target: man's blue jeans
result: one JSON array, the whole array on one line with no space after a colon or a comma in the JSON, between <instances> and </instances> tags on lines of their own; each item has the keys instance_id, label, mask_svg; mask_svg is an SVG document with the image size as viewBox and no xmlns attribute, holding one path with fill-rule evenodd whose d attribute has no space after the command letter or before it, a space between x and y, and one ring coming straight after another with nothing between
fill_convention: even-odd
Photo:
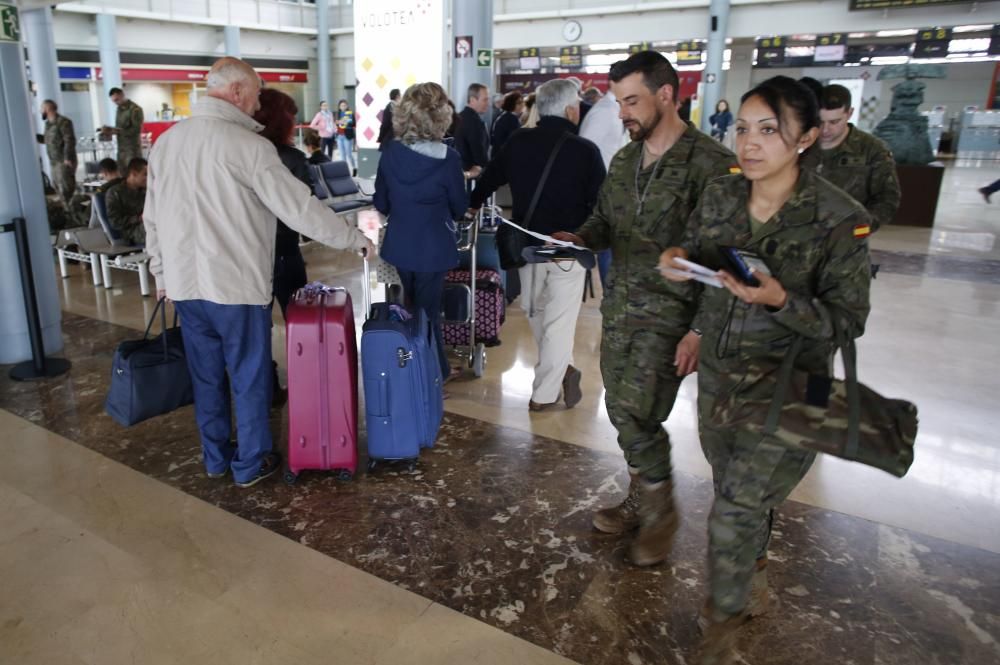
<instances>
[{"instance_id":1,"label":"man's blue jeans","mask_svg":"<svg viewBox=\"0 0 1000 665\"><path fill-rule=\"evenodd\" d=\"M271 336L271 305L222 305L203 300L187 300L174 303L180 315L185 350L194 392L196 420L201 434L205 466L208 473L222 473L231 468L236 482L247 482L256 476L264 458L272 449L272 439L269 427L269 413L272 391ZM238 447L232 444L230 386L235 404L238 435Z\"/></svg>"}]
</instances>

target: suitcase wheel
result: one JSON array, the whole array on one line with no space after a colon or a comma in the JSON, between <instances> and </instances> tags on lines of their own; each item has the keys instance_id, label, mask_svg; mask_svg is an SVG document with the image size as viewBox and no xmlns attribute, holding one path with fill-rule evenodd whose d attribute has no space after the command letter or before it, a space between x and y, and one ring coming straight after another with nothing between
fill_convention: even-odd
<instances>
[{"instance_id":1,"label":"suitcase wheel","mask_svg":"<svg viewBox=\"0 0 1000 665\"><path fill-rule=\"evenodd\" d=\"M353 478L353 474L351 471L344 469L346 470L340 470L338 474L338 479L342 481L351 481Z\"/></svg>"},{"instance_id":2,"label":"suitcase wheel","mask_svg":"<svg viewBox=\"0 0 1000 665\"><path fill-rule=\"evenodd\" d=\"M475 376L478 378L483 376L486 364L486 356L485 345L482 343L477 343L473 351L472 368Z\"/></svg>"},{"instance_id":3,"label":"suitcase wheel","mask_svg":"<svg viewBox=\"0 0 1000 665\"><path fill-rule=\"evenodd\" d=\"M290 470L286 470L283 476L284 482L288 485L293 485L297 482L298 475Z\"/></svg>"}]
</instances>

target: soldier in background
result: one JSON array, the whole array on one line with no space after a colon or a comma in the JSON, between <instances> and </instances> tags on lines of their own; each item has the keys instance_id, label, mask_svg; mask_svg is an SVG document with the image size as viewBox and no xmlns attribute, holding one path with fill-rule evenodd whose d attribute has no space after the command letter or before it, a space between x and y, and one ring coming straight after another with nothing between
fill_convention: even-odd
<instances>
[{"instance_id":1,"label":"soldier in background","mask_svg":"<svg viewBox=\"0 0 1000 665\"><path fill-rule=\"evenodd\" d=\"M147 177L147 161L142 158L135 158L130 162L125 180L110 187L105 195L105 201L109 224L120 234L123 241L130 245L144 245L146 240L142 217L146 195Z\"/></svg>"},{"instance_id":2,"label":"soldier in background","mask_svg":"<svg viewBox=\"0 0 1000 665\"><path fill-rule=\"evenodd\" d=\"M697 622L704 634L700 665L732 664L738 627L750 617L764 613L768 608L767 557L774 508L786 499L816 459L813 452L783 444L752 423L763 422L779 382L779 369L796 342L802 345L794 366L815 378L817 402L830 387L836 329L853 338L862 335L869 310L869 214L849 195L800 165L800 156L819 136L819 115L814 95L803 84L780 75L766 81L744 95L735 126L737 150L743 174L724 177L708 185L690 219L683 246L665 251L659 265L683 271L674 258L688 258L718 272L722 288L705 287L696 320L705 333L698 364L698 410L701 445L712 468L715 496L709 519L709 596ZM731 246L751 254L764 266L755 270L756 287L730 274L724 254ZM814 407L785 403L781 427L790 429L816 423L801 415ZM669 273L667 279L687 279Z\"/></svg>"},{"instance_id":3,"label":"soldier in background","mask_svg":"<svg viewBox=\"0 0 1000 665\"><path fill-rule=\"evenodd\" d=\"M142 157L141 135L144 118L142 108L126 97L122 89L116 87L111 89L109 96L114 104L118 107L114 129L106 127L101 131L109 131L118 136L117 153L117 159L120 171L125 172L133 159Z\"/></svg>"},{"instance_id":4,"label":"soldier in background","mask_svg":"<svg viewBox=\"0 0 1000 665\"><path fill-rule=\"evenodd\" d=\"M52 100L44 100L41 106L42 113L45 120L44 135L38 139L44 143L50 163L53 186L68 206L76 191L76 179L75 174L77 166L76 139L72 120L59 114L57 104Z\"/></svg>"},{"instance_id":5,"label":"soldier in background","mask_svg":"<svg viewBox=\"0 0 1000 665\"><path fill-rule=\"evenodd\" d=\"M892 222L900 205L901 193L894 159L890 150L882 140L854 126L849 121L853 113L851 93L846 87L834 84L824 87L820 99L820 132L818 142L803 156L802 167L812 170L846 192L866 208L872 219L872 232Z\"/></svg>"},{"instance_id":6,"label":"soldier in background","mask_svg":"<svg viewBox=\"0 0 1000 665\"><path fill-rule=\"evenodd\" d=\"M630 547L630 560L637 565L652 565L667 559L679 521L673 498L670 438L662 425L672 410L683 377L696 369L699 333L691 328L696 292L689 284L667 284L655 270L661 251L680 242L689 216L709 181L735 170L735 157L726 148L680 119L677 110L678 75L667 59L654 51L643 51L613 65L608 76L620 108L619 116L633 141L614 156L593 216L575 233L556 233L553 237L574 242L595 251L612 250L612 266L602 304L603 326L601 366L606 392L606 405L632 476L629 492L622 504L598 511L593 518L594 527L603 532L624 534L640 528Z\"/></svg>"},{"instance_id":7,"label":"soldier in background","mask_svg":"<svg viewBox=\"0 0 1000 665\"><path fill-rule=\"evenodd\" d=\"M95 189L96 193L104 194L112 187L125 180L120 174L117 162L110 158L104 158L99 162L100 176L102 183Z\"/></svg>"}]
</instances>

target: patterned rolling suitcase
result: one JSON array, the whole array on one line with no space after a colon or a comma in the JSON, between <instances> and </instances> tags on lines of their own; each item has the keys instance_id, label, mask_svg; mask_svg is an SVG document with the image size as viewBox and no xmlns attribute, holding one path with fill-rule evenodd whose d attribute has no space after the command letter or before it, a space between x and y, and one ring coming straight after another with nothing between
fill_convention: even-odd
<instances>
[{"instance_id":1,"label":"patterned rolling suitcase","mask_svg":"<svg viewBox=\"0 0 1000 665\"><path fill-rule=\"evenodd\" d=\"M432 330L422 309L412 318L399 306L376 302L372 307L370 317L363 327L361 350L370 471L381 460L408 460L414 464L422 448L433 446L443 417L443 395L441 371Z\"/></svg>"},{"instance_id":2,"label":"patterned rolling suitcase","mask_svg":"<svg viewBox=\"0 0 1000 665\"><path fill-rule=\"evenodd\" d=\"M503 283L499 271L483 269L477 270L476 293L476 342L482 342L487 347L500 345L500 329L505 319L505 300ZM445 291L443 301L443 321L464 321L467 317L468 293L466 289L470 283L471 275L468 270L453 270L448 272L445 278ZM442 323L444 343L450 346L465 346L469 344L469 326L465 323Z\"/></svg>"},{"instance_id":3,"label":"patterned rolling suitcase","mask_svg":"<svg viewBox=\"0 0 1000 665\"><path fill-rule=\"evenodd\" d=\"M350 296L345 289L311 284L296 293L287 310L286 324L288 381L288 413L289 423L288 468L285 481L292 484L302 470L338 470L340 479L350 479L357 469L357 351L353 307Z\"/></svg>"}]
</instances>

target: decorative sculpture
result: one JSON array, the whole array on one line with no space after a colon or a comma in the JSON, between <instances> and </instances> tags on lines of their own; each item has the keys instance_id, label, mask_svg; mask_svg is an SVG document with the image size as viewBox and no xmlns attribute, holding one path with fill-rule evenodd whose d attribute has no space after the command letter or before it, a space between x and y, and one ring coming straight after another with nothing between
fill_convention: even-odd
<instances>
[{"instance_id":1,"label":"decorative sculpture","mask_svg":"<svg viewBox=\"0 0 1000 665\"><path fill-rule=\"evenodd\" d=\"M928 119L917 111L919 106L923 101L925 84L914 79L923 78L946 78L944 66L907 64L888 66L879 72L877 80L890 79L906 79L892 87L893 94L890 114L876 126L874 134L886 142L892 151L894 158L898 164L926 165L935 159L928 134Z\"/></svg>"}]
</instances>

